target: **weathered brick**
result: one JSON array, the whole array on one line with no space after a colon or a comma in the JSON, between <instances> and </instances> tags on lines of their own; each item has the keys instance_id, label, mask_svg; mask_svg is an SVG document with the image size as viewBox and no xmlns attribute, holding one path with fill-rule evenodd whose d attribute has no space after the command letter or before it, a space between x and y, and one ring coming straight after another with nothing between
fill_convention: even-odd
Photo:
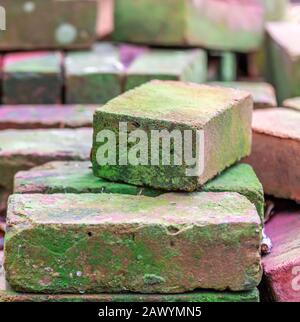
<instances>
[{"instance_id":1,"label":"weathered brick","mask_svg":"<svg viewBox=\"0 0 300 322\"><path fill-rule=\"evenodd\" d=\"M81 129L58 129L54 130L50 129L26 130L8 130L0 131L0 175L2 188L12 191L13 187L13 177L17 171L29 169L33 167L50 161L59 160L89 160L90 148L92 137L91 129L87 128Z\"/></svg>"},{"instance_id":2,"label":"weathered brick","mask_svg":"<svg viewBox=\"0 0 300 322\"><path fill-rule=\"evenodd\" d=\"M11 129L28 129L51 128L71 128L90 127L92 126L93 114L96 109L96 106L90 105L41 105L35 106L27 105L15 106L5 105L0 107L0 130Z\"/></svg>"},{"instance_id":3,"label":"weathered brick","mask_svg":"<svg viewBox=\"0 0 300 322\"><path fill-rule=\"evenodd\" d=\"M138 185L144 185L159 189L192 191L198 188L229 166L250 153L251 143L251 132L252 100L249 93L227 88L219 88L203 85L170 81L153 81L127 92L113 100L94 113L94 140L92 156L94 175L113 181L120 181ZM188 165L184 162L180 165L174 165L174 152L170 148L171 160L170 165L163 165L161 158L156 165L151 164L151 157L156 154L151 150L145 165L123 165L119 160L119 149L116 149L116 165L100 165L97 161L99 147L105 150L105 146L96 139L101 130L111 130L119 134L119 122L127 122L129 135L136 129L144 130L149 141L147 146L151 147L152 130L166 130L171 133L174 129L178 130L183 138L184 130L189 130L196 137L196 130L203 129L205 141L203 155L198 151L204 160L204 171L199 177L196 172L193 176L187 176ZM196 151L195 138L190 146L184 143L186 149L192 149L195 156ZM196 162L196 169L199 164L199 158ZM163 149L161 143L157 148ZM116 139L118 145L118 135Z\"/></svg>"},{"instance_id":4,"label":"weathered brick","mask_svg":"<svg viewBox=\"0 0 300 322\"><path fill-rule=\"evenodd\" d=\"M66 54L65 63L65 81L66 93L65 95L67 104L80 104L84 103L95 104L100 104L105 103L110 99L118 95L122 92L122 78L123 66L119 60L117 48L113 48L104 53L103 49L84 52L74 52Z\"/></svg>"},{"instance_id":5,"label":"weathered brick","mask_svg":"<svg viewBox=\"0 0 300 322\"><path fill-rule=\"evenodd\" d=\"M21 53L5 54L3 61L3 97L2 99L4 104L57 104L61 103L62 97L63 78L62 77L62 55L58 52L26 52Z\"/></svg>"},{"instance_id":6,"label":"weathered brick","mask_svg":"<svg viewBox=\"0 0 300 322\"><path fill-rule=\"evenodd\" d=\"M279 21L284 19L287 12L289 1L290 0L258 0L261 1L264 6L266 13L266 20L269 21Z\"/></svg>"},{"instance_id":7,"label":"weathered brick","mask_svg":"<svg viewBox=\"0 0 300 322\"><path fill-rule=\"evenodd\" d=\"M293 109L298 110L300 111L300 97L296 97L294 98L287 99L283 102L283 106L289 108Z\"/></svg>"},{"instance_id":8,"label":"weathered brick","mask_svg":"<svg viewBox=\"0 0 300 322\"><path fill-rule=\"evenodd\" d=\"M300 202L300 172L299 168L300 156L300 112L282 108L274 108L263 110L255 110L253 117L253 143L251 156L244 161L249 163L254 169L263 186L265 193L276 197L296 200Z\"/></svg>"},{"instance_id":9,"label":"weathered brick","mask_svg":"<svg viewBox=\"0 0 300 322\"><path fill-rule=\"evenodd\" d=\"M15 177L14 184L14 193L42 193L46 194L59 193L117 193L137 195L157 196L163 192L158 190L107 181L103 179L93 176L90 161L79 161L81 162L71 161L66 162L60 161L54 161L38 167L32 168L31 170L18 172ZM243 164L238 164L231 167L209 182L202 187L202 191L211 192L237 192L247 197L255 205L260 216L263 218L264 210L264 199L262 186L253 170L249 165Z\"/></svg>"},{"instance_id":10,"label":"weathered brick","mask_svg":"<svg viewBox=\"0 0 300 322\"><path fill-rule=\"evenodd\" d=\"M164 194L155 198L115 194L54 194L50 195L32 194L17 194L10 197L8 211L7 223L8 227L5 242L5 268L7 280L15 291L46 293L89 293L130 291L148 293L180 293L197 289L230 290L235 291L250 290L257 286L261 278L261 272L259 248L261 236L261 228L260 219L254 206L245 197L235 193L202 193L187 194Z\"/></svg>"},{"instance_id":11,"label":"weathered brick","mask_svg":"<svg viewBox=\"0 0 300 322\"><path fill-rule=\"evenodd\" d=\"M262 295L265 300L281 302L300 302L300 255L299 251L300 247L300 238L299 234L300 226L300 212L297 210L289 210L277 214L268 221L265 228L266 232L271 239L273 244L272 252L268 255L262 258L262 262L264 270L264 274L262 287Z\"/></svg>"},{"instance_id":12,"label":"weathered brick","mask_svg":"<svg viewBox=\"0 0 300 322\"><path fill-rule=\"evenodd\" d=\"M102 38L112 33L114 26L113 17L114 13L114 0L97 0L97 34L98 38Z\"/></svg>"},{"instance_id":13,"label":"weathered brick","mask_svg":"<svg viewBox=\"0 0 300 322\"><path fill-rule=\"evenodd\" d=\"M249 201L253 203L256 207L258 213L263 220L264 216L264 193L262 185L258 179L256 175L251 166L244 164L240 163L232 166L224 171L219 175L213 179L203 186L202 191L211 192L236 192L247 197Z\"/></svg>"},{"instance_id":14,"label":"weathered brick","mask_svg":"<svg viewBox=\"0 0 300 322\"><path fill-rule=\"evenodd\" d=\"M277 102L275 92L273 86L267 83L261 82L214 82L210 85L215 85L234 88L249 92L252 95L254 103L254 107L255 109L264 108L276 107L277 106Z\"/></svg>"},{"instance_id":15,"label":"weathered brick","mask_svg":"<svg viewBox=\"0 0 300 322\"><path fill-rule=\"evenodd\" d=\"M188 81L196 83L202 83L206 81L207 65L207 54L202 50L151 50L137 57L129 67L126 72L126 77L125 90L128 90L154 79Z\"/></svg>"},{"instance_id":16,"label":"weathered brick","mask_svg":"<svg viewBox=\"0 0 300 322\"><path fill-rule=\"evenodd\" d=\"M274 22L267 24L266 28L268 37L267 56L268 57L267 64L268 68L267 73L270 82L275 86L279 103L288 98L298 96L300 95L299 79L300 77L300 48L299 44L300 32L300 24L285 22Z\"/></svg>"},{"instance_id":17,"label":"weathered brick","mask_svg":"<svg viewBox=\"0 0 300 322\"><path fill-rule=\"evenodd\" d=\"M141 187L120 183L107 181L103 179L94 176L92 172L90 161L69 161L65 162L61 161L54 161L38 167L32 168L31 170L18 172L15 177L14 186L14 193L41 193L45 194L62 193L117 193L135 195L144 195L155 196L161 194L162 192L158 190Z\"/></svg>"},{"instance_id":18,"label":"weathered brick","mask_svg":"<svg viewBox=\"0 0 300 322\"><path fill-rule=\"evenodd\" d=\"M139 43L160 45L183 46L189 45L205 47L211 49L227 50L247 52L258 48L262 40L264 21L264 11L261 5L256 1L251 0L246 3L238 1L198 0L166 0L162 1L144 0L137 1L131 0L116 0L115 17L115 26L114 39L121 41L125 41Z\"/></svg>"},{"instance_id":19,"label":"weathered brick","mask_svg":"<svg viewBox=\"0 0 300 322\"><path fill-rule=\"evenodd\" d=\"M62 0L58 1L54 0L30 0L32 1L22 0L15 1L7 0L2 0L1 4L6 10L6 19L8 23L14 21L13 27L9 26L5 32L1 33L0 46L1 50L27 49L62 48L88 48L93 42L95 37L96 23L96 1L90 0L82 0L72 1Z\"/></svg>"}]
</instances>

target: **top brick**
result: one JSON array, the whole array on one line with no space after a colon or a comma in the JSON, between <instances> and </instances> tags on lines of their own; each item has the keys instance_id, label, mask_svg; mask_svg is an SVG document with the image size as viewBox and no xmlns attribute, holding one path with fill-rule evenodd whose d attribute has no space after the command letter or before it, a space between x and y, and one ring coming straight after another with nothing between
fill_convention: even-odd
<instances>
[{"instance_id":1,"label":"top brick","mask_svg":"<svg viewBox=\"0 0 300 322\"><path fill-rule=\"evenodd\" d=\"M141 0L137 1L133 0L116 0L115 19L115 27L114 38L119 41L124 41L148 44L175 46L184 46L189 45L205 47L209 49L230 50L245 52L257 49L261 43L263 37L264 17L264 9L257 1L251 0L241 2L237 1L197 0Z\"/></svg>"},{"instance_id":2,"label":"top brick","mask_svg":"<svg viewBox=\"0 0 300 322\"><path fill-rule=\"evenodd\" d=\"M144 185L167 190L175 190L192 191L197 189L224 169L250 153L251 139L251 122L253 102L249 93L233 89L217 87L172 81L151 81L116 98L94 113L94 122L93 167L95 175L114 181L121 181L138 185ZM107 133L106 129L118 134L115 138L118 147L114 164L100 154L106 149L101 137ZM126 148L130 147L128 156L135 155L134 149L146 154L145 158L140 156L135 164L132 159L125 165L119 161L125 157L129 160L126 151L119 151L122 144L118 137L123 131L120 126L127 126L130 142ZM138 146L133 144L141 136L147 140ZM169 162L160 156L166 152L170 155ZM163 136L162 142L155 143L156 135ZM181 141L173 138L175 134L180 136ZM113 142L108 142L111 151L112 146ZM160 149L160 154L156 156L157 149ZM151 157L147 154L151 149ZM198 134L199 141L195 140Z\"/></svg>"},{"instance_id":3,"label":"top brick","mask_svg":"<svg viewBox=\"0 0 300 322\"><path fill-rule=\"evenodd\" d=\"M5 8L6 14L7 27L5 31L1 32L0 45L1 50L27 49L64 48L89 48L93 42L95 37L96 21L96 1L92 0L82 0L72 1L62 0L58 1L54 0L42 0L44 1L33 0L29 1L25 0L14 1L8 0L1 0L1 6Z\"/></svg>"}]
</instances>

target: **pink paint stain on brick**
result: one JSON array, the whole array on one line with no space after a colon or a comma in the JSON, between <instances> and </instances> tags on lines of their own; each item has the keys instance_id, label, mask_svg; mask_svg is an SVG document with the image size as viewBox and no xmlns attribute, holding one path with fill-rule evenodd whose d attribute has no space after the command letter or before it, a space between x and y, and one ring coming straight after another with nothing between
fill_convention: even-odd
<instances>
[{"instance_id":1,"label":"pink paint stain on brick","mask_svg":"<svg viewBox=\"0 0 300 322\"><path fill-rule=\"evenodd\" d=\"M268 296L269 300L281 302L300 302L300 210L296 211L288 211L280 213L273 217L266 225L265 229L267 234L271 239L273 243L272 253L263 258L262 262L264 270L264 293L268 291Z\"/></svg>"},{"instance_id":2,"label":"pink paint stain on brick","mask_svg":"<svg viewBox=\"0 0 300 322\"><path fill-rule=\"evenodd\" d=\"M0 130L11 129L25 129L48 128L69 128L92 127L92 122L93 114L97 107L93 105L36 105L38 106L24 105L13 106L7 105L3 105L0 109Z\"/></svg>"},{"instance_id":3,"label":"pink paint stain on brick","mask_svg":"<svg viewBox=\"0 0 300 322\"><path fill-rule=\"evenodd\" d=\"M193 0L195 6L199 11L204 12L206 16L217 23L223 23L227 26L233 30L238 30L240 29L252 31L253 30L259 31L261 29L261 25L263 21L264 11L262 4L256 0Z\"/></svg>"}]
</instances>

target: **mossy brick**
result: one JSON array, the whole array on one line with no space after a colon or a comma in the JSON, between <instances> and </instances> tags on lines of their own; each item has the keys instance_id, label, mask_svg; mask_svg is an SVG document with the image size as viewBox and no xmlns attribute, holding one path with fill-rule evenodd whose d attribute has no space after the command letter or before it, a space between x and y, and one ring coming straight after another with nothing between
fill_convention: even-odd
<instances>
[{"instance_id":1,"label":"mossy brick","mask_svg":"<svg viewBox=\"0 0 300 322\"><path fill-rule=\"evenodd\" d=\"M92 294L105 292L178 293L201 289L241 291L250 290L257 286L261 278L260 254L261 226L260 219L254 206L245 197L235 193L210 193L200 192L188 194L169 193L157 197L135 196L116 194L16 194L10 197L9 201L5 242L5 261L4 265L7 279L13 289L22 292L45 293L88 293Z\"/></svg>"},{"instance_id":2,"label":"mossy brick","mask_svg":"<svg viewBox=\"0 0 300 322\"><path fill-rule=\"evenodd\" d=\"M267 21L280 21L284 19L288 10L289 0L258 0L261 1L264 6L265 12L265 16Z\"/></svg>"},{"instance_id":3,"label":"mossy brick","mask_svg":"<svg viewBox=\"0 0 300 322\"><path fill-rule=\"evenodd\" d=\"M15 173L21 170L29 169L35 166L43 164L50 161L59 160L88 160L90 153L90 147L92 139L92 132L90 128L83 128L81 129L48 129L26 130L8 130L0 131L0 175L2 187L9 191L13 191L13 180Z\"/></svg>"},{"instance_id":4,"label":"mossy brick","mask_svg":"<svg viewBox=\"0 0 300 322\"><path fill-rule=\"evenodd\" d=\"M2 100L4 104L60 104L62 100L63 76L62 78L62 54L58 52L24 52L20 53L5 54L3 61L3 91Z\"/></svg>"},{"instance_id":5,"label":"mossy brick","mask_svg":"<svg viewBox=\"0 0 300 322\"><path fill-rule=\"evenodd\" d=\"M253 141L252 152L249 158L244 161L252 166L263 186L265 193L276 197L300 201L300 172L299 168L300 156L300 130L299 126L300 120L300 112L285 108L273 108L264 110L255 110L253 117Z\"/></svg>"},{"instance_id":6,"label":"mossy brick","mask_svg":"<svg viewBox=\"0 0 300 322\"><path fill-rule=\"evenodd\" d=\"M300 255L299 251L300 245L300 238L299 234L300 226L300 212L296 209L281 211L271 218L266 224L265 230L267 235L271 238L273 246L271 253L262 258L262 262L264 270L263 281L261 288L262 297L264 301L287 302L300 302L300 291L299 287L300 283Z\"/></svg>"},{"instance_id":7,"label":"mossy brick","mask_svg":"<svg viewBox=\"0 0 300 322\"><path fill-rule=\"evenodd\" d=\"M233 164L244 156L249 155L251 146L251 123L253 103L250 94L239 90L172 81L159 81L155 80L129 91L114 99L94 113L94 140L92 154L93 169L95 175L113 181L120 181L136 185L147 186L158 189L191 191L196 190L223 170ZM170 134L176 128L184 137L184 131L188 130L194 135L199 130L204 131L204 153L201 157L204 161L204 172L199 176L187 176L188 165L182 160L182 165L177 165L172 161L169 166L163 163L160 157L159 165L151 165L152 152L148 153L148 162L133 166L129 161L127 165L120 163L118 147L116 153L116 165L97 163L98 148L105 149L102 144L97 138L99 133L103 130L111 130L118 134L120 121L127 124L129 134L137 129L145 131L149 141L147 146L151 147L152 131L167 130ZM191 149L195 156L196 151L195 138L190 145L183 148ZM170 148L171 160L174 160L174 151ZM116 134L116 143L119 144L119 138ZM162 143L158 148L162 149Z\"/></svg>"},{"instance_id":8,"label":"mossy brick","mask_svg":"<svg viewBox=\"0 0 300 322\"><path fill-rule=\"evenodd\" d=\"M74 1L64 0L42 0L44 1L34 0L29 1L25 0L12 1L10 0L2 0L1 4L6 10L6 22L14 22L13 26L8 27L6 31L1 33L0 44L0 50L4 51L19 50L55 49L88 48L91 46L95 38L96 24L96 1L92 0L78 0Z\"/></svg>"},{"instance_id":9,"label":"mossy brick","mask_svg":"<svg viewBox=\"0 0 300 322\"><path fill-rule=\"evenodd\" d=\"M300 111L300 97L294 97L296 98L291 98L287 99L283 102L283 106L289 108L294 109Z\"/></svg>"},{"instance_id":10,"label":"mossy brick","mask_svg":"<svg viewBox=\"0 0 300 322\"><path fill-rule=\"evenodd\" d=\"M120 183L107 181L103 179L94 176L92 172L90 161L53 161L27 171L21 171L16 174L14 182L14 193L41 193L45 194L62 193L117 193L135 195L141 195L156 196L162 193L162 191Z\"/></svg>"},{"instance_id":11,"label":"mossy brick","mask_svg":"<svg viewBox=\"0 0 300 322\"><path fill-rule=\"evenodd\" d=\"M113 34L113 38L118 41L168 46L199 46L211 49L237 51L246 52L255 50L259 47L263 39L264 21L264 11L262 6L256 1L251 0L243 3L237 1L199 0L166 0L162 1L158 0L116 0L115 17L115 29Z\"/></svg>"},{"instance_id":12,"label":"mossy brick","mask_svg":"<svg viewBox=\"0 0 300 322\"><path fill-rule=\"evenodd\" d=\"M103 179L93 176L90 162L86 161L66 161L53 161L41 166L33 168L27 171L18 172L15 177L14 184L14 193L41 193L45 194L62 193L117 193L137 195L159 196L163 191L107 181ZM264 198L262 186L252 168L246 164L237 164L226 170L206 184L204 186L201 191L212 192L236 192L247 197L255 206L262 219L264 215Z\"/></svg>"},{"instance_id":13,"label":"mossy brick","mask_svg":"<svg viewBox=\"0 0 300 322\"><path fill-rule=\"evenodd\" d=\"M203 186L202 191L211 192L235 192L247 197L249 201L253 203L256 207L258 213L263 222L264 214L264 193L262 185L258 179L252 167L247 164L241 163L232 166L213 179Z\"/></svg>"},{"instance_id":14,"label":"mossy brick","mask_svg":"<svg viewBox=\"0 0 300 322\"><path fill-rule=\"evenodd\" d=\"M112 52L102 53L98 51L74 52L66 54L65 63L65 83L66 93L65 95L67 104L82 104L86 103L95 104L100 104L105 103L112 98L118 95L122 92L122 78L123 66L118 57L117 48L113 48Z\"/></svg>"},{"instance_id":15,"label":"mossy brick","mask_svg":"<svg viewBox=\"0 0 300 322\"><path fill-rule=\"evenodd\" d=\"M266 27L267 33L267 55L268 59L267 66L267 72L268 80L275 86L279 105L286 99L292 97L300 96L299 78L300 80L300 47L299 43L300 33L300 24L288 22L274 22L272 23L268 23Z\"/></svg>"},{"instance_id":16,"label":"mossy brick","mask_svg":"<svg viewBox=\"0 0 300 322\"><path fill-rule=\"evenodd\" d=\"M277 101L274 87L268 83L262 82L253 82L242 81L238 82L214 82L209 85L214 85L234 88L249 92L252 95L254 103L254 109L266 108L275 107L277 106Z\"/></svg>"},{"instance_id":17,"label":"mossy brick","mask_svg":"<svg viewBox=\"0 0 300 322\"><path fill-rule=\"evenodd\" d=\"M0 109L0 130L11 129L33 129L56 128L71 128L92 127L93 114L97 107L93 105L34 105L36 106L28 105L20 105L16 106L10 105L3 105Z\"/></svg>"},{"instance_id":18,"label":"mossy brick","mask_svg":"<svg viewBox=\"0 0 300 322\"><path fill-rule=\"evenodd\" d=\"M206 81L207 67L207 55L205 51L199 49L195 50L163 50L150 50L137 57L129 67L126 72L126 77L125 90L128 90L154 79L188 81L196 83L202 83Z\"/></svg>"}]
</instances>

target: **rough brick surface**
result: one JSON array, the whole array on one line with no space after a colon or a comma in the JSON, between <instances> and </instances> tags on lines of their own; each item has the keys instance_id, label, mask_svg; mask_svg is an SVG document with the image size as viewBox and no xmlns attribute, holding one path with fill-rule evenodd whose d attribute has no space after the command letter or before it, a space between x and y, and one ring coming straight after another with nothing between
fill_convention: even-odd
<instances>
[{"instance_id":1,"label":"rough brick surface","mask_svg":"<svg viewBox=\"0 0 300 322\"><path fill-rule=\"evenodd\" d=\"M91 165L89 161L83 161L79 162L73 161L66 162L60 161L54 161L27 171L22 171L16 174L14 184L14 193L45 193L49 194L56 193L117 193L137 195L141 195L156 196L162 193L163 191L107 181L103 179L96 177L92 174ZM243 164L237 164L224 171L224 172L203 186L202 191L211 192L236 192L241 194L248 198L256 207L259 214L263 219L264 211L264 199L262 186L253 170L249 165Z\"/></svg>"},{"instance_id":2,"label":"rough brick surface","mask_svg":"<svg viewBox=\"0 0 300 322\"><path fill-rule=\"evenodd\" d=\"M126 72L126 79L125 90L128 90L154 79L167 80L173 80L188 81L196 83L202 83L206 81L207 65L207 58L206 53L202 50L150 50L135 59Z\"/></svg>"},{"instance_id":3,"label":"rough brick surface","mask_svg":"<svg viewBox=\"0 0 300 322\"><path fill-rule=\"evenodd\" d=\"M118 57L118 52L116 47L104 47L100 46L98 50L83 52L73 52L66 55L65 62L65 70L66 77L65 81L66 93L66 102L69 104L80 104L84 103L95 104L100 104L105 103L110 99L118 95L122 92L121 76L123 71L123 66Z\"/></svg>"},{"instance_id":4,"label":"rough brick surface","mask_svg":"<svg viewBox=\"0 0 300 322\"><path fill-rule=\"evenodd\" d=\"M300 228L300 212L292 210L290 211L282 212L272 217L271 219L266 225L265 229L267 234L271 239L273 244L272 253L264 257L262 261L264 270L264 275L262 288L263 298L270 301L287 302L300 302L300 255L299 251L300 247L300 238L299 234Z\"/></svg>"},{"instance_id":5,"label":"rough brick surface","mask_svg":"<svg viewBox=\"0 0 300 322\"><path fill-rule=\"evenodd\" d=\"M88 48L93 42L95 37L96 21L96 1L90 0L64 1L46 0L42 1L36 0L29 1L25 0L14 1L8 0L2 0L1 4L6 10L6 20L15 22L13 28L9 27L5 32L1 33L0 46L1 50L27 49L70 48Z\"/></svg>"},{"instance_id":6,"label":"rough brick surface","mask_svg":"<svg viewBox=\"0 0 300 322\"><path fill-rule=\"evenodd\" d=\"M211 49L239 51L250 51L258 48L262 40L264 21L264 11L261 5L256 1L248 0L247 2L233 1L203 0L166 0L162 1L158 0L142 0L138 1L130 0L116 0L115 19L115 27L114 38L119 41L124 41L148 44L176 46L184 46L188 45L205 47Z\"/></svg>"},{"instance_id":7,"label":"rough brick surface","mask_svg":"<svg viewBox=\"0 0 300 322\"><path fill-rule=\"evenodd\" d=\"M226 170L203 186L202 191L211 192L236 192L247 197L249 201L253 203L256 207L258 213L263 220L264 216L264 194L262 184L261 184L251 166L244 164L238 164L233 166Z\"/></svg>"},{"instance_id":8,"label":"rough brick surface","mask_svg":"<svg viewBox=\"0 0 300 322\"><path fill-rule=\"evenodd\" d=\"M300 47L299 43L300 33L300 24L285 22L276 22L267 24L268 44L268 50L267 54L268 60L267 62L268 66L268 76L269 80L276 88L279 104L284 100L291 97L299 96L300 94L299 80L300 74Z\"/></svg>"},{"instance_id":9,"label":"rough brick surface","mask_svg":"<svg viewBox=\"0 0 300 322\"><path fill-rule=\"evenodd\" d=\"M252 100L249 93L233 89L210 87L211 86L169 81L153 81L127 92L113 100L103 107L95 112L94 119L94 140L92 156L94 175L113 181L120 181L138 185L144 185L167 190L179 190L192 191L197 189L224 169L250 153L251 143ZM183 161L181 165L170 164L165 166L161 161L158 165L151 165L151 159L148 152L148 165L120 165L119 160L118 149L116 149L116 165L99 165L97 159L99 147L104 148L98 141L97 136L101 130L112 130L119 134L119 122L127 122L128 133L137 129L146 131L150 148L152 130L166 130L170 133L175 129L179 130L182 137L186 129L195 134L196 130L204 130L204 170L201 176L186 176L188 167ZM195 138L191 145L185 144L187 149L193 149L194 156L196 152ZM171 150L171 161L174 153Z\"/></svg>"},{"instance_id":10,"label":"rough brick surface","mask_svg":"<svg viewBox=\"0 0 300 322\"><path fill-rule=\"evenodd\" d=\"M14 193L42 193L46 194L61 193L117 193L135 195L144 195L155 196L161 194L161 191L147 188L120 183L111 182L94 176L92 172L90 161L79 161L81 162L71 161L66 162L60 161L54 161L27 171L18 172L15 177L14 186Z\"/></svg>"},{"instance_id":11,"label":"rough brick surface","mask_svg":"<svg viewBox=\"0 0 300 322\"><path fill-rule=\"evenodd\" d=\"M57 194L49 195L33 194L15 195L10 197L7 222L8 228L5 241L5 269L8 281L14 290L28 292L59 293L89 293L129 291L147 293L180 293L197 289L231 290L235 291L250 290L257 286L261 278L261 271L259 249L261 234L260 219L254 206L245 197L235 193L203 193L189 194L165 194L155 198L115 194Z\"/></svg>"},{"instance_id":12,"label":"rough brick surface","mask_svg":"<svg viewBox=\"0 0 300 322\"><path fill-rule=\"evenodd\" d=\"M96 109L96 106L90 105L41 105L38 106L26 105L17 106L5 105L0 107L0 130L11 129L32 129L55 128L71 128L90 127L92 126L93 114Z\"/></svg>"},{"instance_id":13,"label":"rough brick surface","mask_svg":"<svg viewBox=\"0 0 300 322\"><path fill-rule=\"evenodd\" d=\"M273 108L275 109L259 110L255 111L253 117L253 143L251 156L244 161L249 163L254 169L263 186L265 193L276 197L296 200L300 202L300 172L299 168L300 156L300 112L281 108Z\"/></svg>"},{"instance_id":14,"label":"rough brick surface","mask_svg":"<svg viewBox=\"0 0 300 322\"><path fill-rule=\"evenodd\" d=\"M62 99L62 88L63 84L62 73L62 55L58 52L26 52L21 53L5 54L3 61L3 95L2 100L4 104L59 104Z\"/></svg>"},{"instance_id":15,"label":"rough brick surface","mask_svg":"<svg viewBox=\"0 0 300 322\"><path fill-rule=\"evenodd\" d=\"M17 171L29 169L33 167L50 161L59 160L88 160L89 158L92 137L91 129L86 128L80 129L64 129L54 130L50 129L28 130L6 130L0 132L0 170L1 186L12 192L13 184L13 177Z\"/></svg>"},{"instance_id":16,"label":"rough brick surface","mask_svg":"<svg viewBox=\"0 0 300 322\"><path fill-rule=\"evenodd\" d=\"M277 105L277 101L275 93L273 86L267 83L261 82L214 82L210 85L215 85L234 88L249 92L252 95L254 103L254 107L255 109L264 108L276 107Z\"/></svg>"},{"instance_id":17,"label":"rough brick surface","mask_svg":"<svg viewBox=\"0 0 300 322\"><path fill-rule=\"evenodd\" d=\"M287 99L283 102L283 106L289 108L293 109L298 110L300 111L300 97L296 97L294 98Z\"/></svg>"}]
</instances>

